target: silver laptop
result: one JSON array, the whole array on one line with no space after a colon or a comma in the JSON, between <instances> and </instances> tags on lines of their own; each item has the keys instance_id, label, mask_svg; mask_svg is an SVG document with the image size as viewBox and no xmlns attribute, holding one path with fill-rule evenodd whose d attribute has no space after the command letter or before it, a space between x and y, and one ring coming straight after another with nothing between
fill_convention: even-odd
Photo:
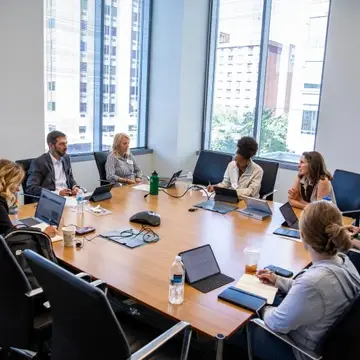
<instances>
[{"instance_id":1,"label":"silver laptop","mask_svg":"<svg viewBox=\"0 0 360 360\"><path fill-rule=\"evenodd\" d=\"M266 200L259 199L257 198L247 197L243 196L243 200L245 201L246 206L247 207L243 209L239 209L238 212L246 216L254 218L258 220L263 220L268 217L272 216L272 212Z\"/></svg>"},{"instance_id":2,"label":"silver laptop","mask_svg":"<svg viewBox=\"0 0 360 360\"><path fill-rule=\"evenodd\" d=\"M38 204L36 208L35 216L18 220L17 223L23 224L29 227L37 227L41 228L46 226L51 225L58 227L60 223L66 201L66 198L58 195L46 189L42 189L40 197Z\"/></svg>"}]
</instances>

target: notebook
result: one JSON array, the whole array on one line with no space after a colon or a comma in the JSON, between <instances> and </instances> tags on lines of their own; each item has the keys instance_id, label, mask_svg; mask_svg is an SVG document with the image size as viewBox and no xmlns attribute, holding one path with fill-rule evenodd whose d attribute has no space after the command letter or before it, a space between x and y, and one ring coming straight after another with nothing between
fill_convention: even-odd
<instances>
[{"instance_id":1,"label":"notebook","mask_svg":"<svg viewBox=\"0 0 360 360\"><path fill-rule=\"evenodd\" d=\"M254 275L244 274L239 280L236 284L235 287L246 292L250 293L262 298L266 299L268 304L273 304L276 294L278 289L273 286L264 284Z\"/></svg>"}]
</instances>

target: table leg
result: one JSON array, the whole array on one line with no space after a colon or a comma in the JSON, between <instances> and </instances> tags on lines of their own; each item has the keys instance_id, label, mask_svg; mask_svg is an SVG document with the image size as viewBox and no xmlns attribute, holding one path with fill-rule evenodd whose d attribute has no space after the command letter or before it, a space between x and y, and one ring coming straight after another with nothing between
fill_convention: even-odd
<instances>
[{"instance_id":1,"label":"table leg","mask_svg":"<svg viewBox=\"0 0 360 360\"><path fill-rule=\"evenodd\" d=\"M223 351L225 336L222 334L217 334L216 337L216 360L222 360L223 358Z\"/></svg>"}]
</instances>

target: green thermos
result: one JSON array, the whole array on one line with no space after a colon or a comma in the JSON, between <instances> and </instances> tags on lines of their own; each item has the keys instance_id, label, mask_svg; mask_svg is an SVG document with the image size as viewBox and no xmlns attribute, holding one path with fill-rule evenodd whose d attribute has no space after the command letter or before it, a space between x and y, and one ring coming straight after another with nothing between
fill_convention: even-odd
<instances>
[{"instance_id":1,"label":"green thermos","mask_svg":"<svg viewBox=\"0 0 360 360\"><path fill-rule=\"evenodd\" d=\"M159 177L156 171L154 171L150 177L150 195L158 195L159 189Z\"/></svg>"}]
</instances>

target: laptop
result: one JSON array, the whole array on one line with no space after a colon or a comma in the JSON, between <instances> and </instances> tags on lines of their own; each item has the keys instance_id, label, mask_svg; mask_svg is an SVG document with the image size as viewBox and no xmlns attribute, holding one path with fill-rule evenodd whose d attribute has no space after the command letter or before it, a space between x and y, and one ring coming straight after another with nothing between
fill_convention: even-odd
<instances>
[{"instance_id":1,"label":"laptop","mask_svg":"<svg viewBox=\"0 0 360 360\"><path fill-rule=\"evenodd\" d=\"M219 267L213 252L211 246L208 244L203 246L179 253L185 268L186 274L186 280L189 285L204 293L209 292L235 280L227 275L222 274Z\"/></svg>"},{"instance_id":2,"label":"laptop","mask_svg":"<svg viewBox=\"0 0 360 360\"><path fill-rule=\"evenodd\" d=\"M159 188L169 188L175 185L175 183L178 179L180 176L182 172L182 170L179 171L173 174L171 178L160 178L159 184Z\"/></svg>"},{"instance_id":3,"label":"laptop","mask_svg":"<svg viewBox=\"0 0 360 360\"><path fill-rule=\"evenodd\" d=\"M50 225L58 227L60 223L66 201L66 198L58 195L46 189L42 189L41 193L34 217L25 218L18 221L18 223L23 224L29 227L38 226L42 224Z\"/></svg>"},{"instance_id":4,"label":"laptop","mask_svg":"<svg viewBox=\"0 0 360 360\"><path fill-rule=\"evenodd\" d=\"M112 197L111 191L114 185L115 184L110 183L110 184L103 185L96 188L93 192L85 193L84 196L84 200L88 200L92 202L96 202L101 201L108 199Z\"/></svg>"},{"instance_id":5,"label":"laptop","mask_svg":"<svg viewBox=\"0 0 360 360\"><path fill-rule=\"evenodd\" d=\"M238 203L239 201L239 199L236 190L228 188L218 187L220 186L214 186L215 195L214 200L216 201L220 201L234 203Z\"/></svg>"},{"instance_id":6,"label":"laptop","mask_svg":"<svg viewBox=\"0 0 360 360\"><path fill-rule=\"evenodd\" d=\"M263 220L268 217L272 216L272 212L266 200L255 198L243 196L243 200L245 201L246 206L247 207L243 209L239 209L238 212L246 216L254 218L259 220Z\"/></svg>"},{"instance_id":7,"label":"laptop","mask_svg":"<svg viewBox=\"0 0 360 360\"><path fill-rule=\"evenodd\" d=\"M297 217L292 207L288 201L287 203L286 203L280 207L280 211L282 214L286 222L282 223L282 226L290 227L289 228L298 230L299 228L299 222Z\"/></svg>"}]
</instances>

